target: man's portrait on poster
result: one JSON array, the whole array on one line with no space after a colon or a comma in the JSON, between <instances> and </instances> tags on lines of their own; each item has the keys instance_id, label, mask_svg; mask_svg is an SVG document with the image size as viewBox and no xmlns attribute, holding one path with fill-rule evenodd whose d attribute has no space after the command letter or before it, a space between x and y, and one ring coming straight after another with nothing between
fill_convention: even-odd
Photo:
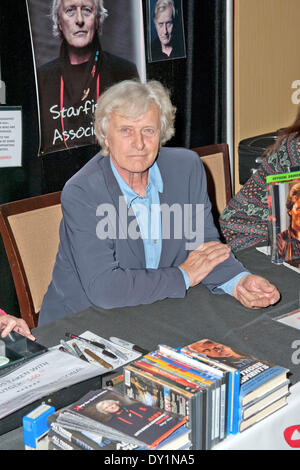
<instances>
[{"instance_id":1,"label":"man's portrait on poster","mask_svg":"<svg viewBox=\"0 0 300 470\"><path fill-rule=\"evenodd\" d=\"M183 23L182 0L148 0L148 58L149 62L163 61L182 58L186 57L184 30Z\"/></svg>"},{"instance_id":2,"label":"man's portrait on poster","mask_svg":"<svg viewBox=\"0 0 300 470\"><path fill-rule=\"evenodd\" d=\"M125 50L126 57L105 51L101 44L104 35L118 35L127 36L121 27L104 31L104 25L108 20L111 14L110 8L112 0L47 0L42 6L35 0L28 0L30 21L32 28L33 44L36 60L37 80L40 117L40 128L41 139L40 154L44 154L97 143L93 125L93 117L98 99L104 90L113 84L125 79L140 78L135 61L135 52ZM134 28L133 19L129 8L127 23L130 30ZM46 52L50 59L46 62L42 59L42 52ZM41 29L46 26L50 32L46 37ZM120 9L125 0L117 0ZM50 52L54 48L56 52L55 56ZM128 37L133 36L132 31L128 32ZM130 44L129 48L134 49L134 45Z\"/></svg>"}]
</instances>

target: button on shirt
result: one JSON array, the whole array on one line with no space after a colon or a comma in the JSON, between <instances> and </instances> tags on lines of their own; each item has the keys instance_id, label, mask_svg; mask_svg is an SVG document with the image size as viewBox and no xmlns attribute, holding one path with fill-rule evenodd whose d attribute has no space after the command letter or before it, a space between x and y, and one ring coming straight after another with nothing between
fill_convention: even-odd
<instances>
[{"instance_id":1,"label":"button on shirt","mask_svg":"<svg viewBox=\"0 0 300 470\"><path fill-rule=\"evenodd\" d=\"M125 198L128 208L132 208L136 217L144 247L146 266L149 269L158 269L162 248L161 225L160 202L159 193L163 193L163 182L159 168L156 162L149 168L149 181L146 190L146 195L143 197L136 193L125 181L120 175L116 169L111 159L110 160L111 168L120 188L122 193ZM247 272L242 272L227 282L219 286L224 292L232 295L233 288L240 278L249 273ZM190 287L189 278L187 274L183 269L179 268L183 275L185 281L186 289Z\"/></svg>"}]
</instances>

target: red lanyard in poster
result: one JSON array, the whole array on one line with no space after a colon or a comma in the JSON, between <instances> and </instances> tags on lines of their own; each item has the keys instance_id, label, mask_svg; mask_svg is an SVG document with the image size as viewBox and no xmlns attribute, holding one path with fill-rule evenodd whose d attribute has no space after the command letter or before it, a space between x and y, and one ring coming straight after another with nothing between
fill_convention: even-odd
<instances>
[{"instance_id":1,"label":"red lanyard in poster","mask_svg":"<svg viewBox=\"0 0 300 470\"><path fill-rule=\"evenodd\" d=\"M61 74L60 87L60 109L61 125L63 138L65 147L69 150L69 147L67 143L65 138L64 127L63 106L64 106L64 82L63 77ZM97 103L100 95L100 77L99 73L98 73L96 85L96 101ZM96 69L96 62L98 61L99 55L99 51L97 51L96 54L95 59L95 63L93 66L91 73L92 77L94 78L95 73ZM97 139L95 135L95 144L97 141Z\"/></svg>"}]
</instances>

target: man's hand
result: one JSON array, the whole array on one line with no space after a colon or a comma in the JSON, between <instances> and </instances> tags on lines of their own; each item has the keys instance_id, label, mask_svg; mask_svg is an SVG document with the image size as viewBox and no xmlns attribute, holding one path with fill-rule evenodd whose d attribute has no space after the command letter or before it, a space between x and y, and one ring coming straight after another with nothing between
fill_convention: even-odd
<instances>
[{"instance_id":1,"label":"man's hand","mask_svg":"<svg viewBox=\"0 0 300 470\"><path fill-rule=\"evenodd\" d=\"M219 264L225 261L230 255L230 247L222 243L213 241L214 242L209 242L203 243L200 247L189 253L187 259L178 267L181 268L188 274L190 282L190 288L198 284Z\"/></svg>"},{"instance_id":2,"label":"man's hand","mask_svg":"<svg viewBox=\"0 0 300 470\"><path fill-rule=\"evenodd\" d=\"M14 331L34 341L35 337L32 335L28 326L24 320L7 314L8 315L0 315L0 325L1 337L3 338L7 336L11 331Z\"/></svg>"},{"instance_id":3,"label":"man's hand","mask_svg":"<svg viewBox=\"0 0 300 470\"><path fill-rule=\"evenodd\" d=\"M267 307L274 304L278 302L280 298L280 294L276 287L264 278L253 274L248 274L241 278L235 286L233 290L233 295L240 303L246 307L251 308L258 308Z\"/></svg>"}]
</instances>

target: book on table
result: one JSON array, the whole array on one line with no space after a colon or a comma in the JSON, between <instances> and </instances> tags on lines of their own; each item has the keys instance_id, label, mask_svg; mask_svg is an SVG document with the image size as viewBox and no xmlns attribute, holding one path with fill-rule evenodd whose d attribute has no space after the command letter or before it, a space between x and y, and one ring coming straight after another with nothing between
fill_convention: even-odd
<instances>
[{"instance_id":1,"label":"book on table","mask_svg":"<svg viewBox=\"0 0 300 470\"><path fill-rule=\"evenodd\" d=\"M54 413L48 421L50 428L48 434L48 441L50 446L60 450L102 450L106 451L119 450L147 450L147 447L126 441L111 439L102 434L82 430L82 431L67 428L56 422L59 411L55 417ZM189 437L190 433L188 428L181 426L157 446L155 450L186 450L190 448L191 444Z\"/></svg>"},{"instance_id":2,"label":"book on table","mask_svg":"<svg viewBox=\"0 0 300 470\"><path fill-rule=\"evenodd\" d=\"M287 376L288 369L278 365L273 364L265 360L258 359L252 355L236 350L221 343L208 339L203 339L181 348L179 348L181 352L202 362L203 361L210 364L214 364L221 369L229 372L231 377L231 385L228 391L229 415L230 432L235 434L246 427L241 424L243 420L243 409L251 404L258 403L259 400L265 400L262 404L270 405L265 397L281 386L286 385L289 381ZM286 404L286 401L283 397L280 403L280 408ZM265 416L260 409L260 420Z\"/></svg>"},{"instance_id":3,"label":"book on table","mask_svg":"<svg viewBox=\"0 0 300 470\"><path fill-rule=\"evenodd\" d=\"M186 437L189 436L189 429L185 428L186 417L181 416L146 405L141 402L131 399L111 389L99 389L101 390L91 391L71 406L59 413L56 419L56 423L66 429L76 431L92 433L103 436L112 441L118 441L138 446L142 448L151 449L161 448L166 439L169 439L169 446L172 446L172 434L183 426Z\"/></svg>"}]
</instances>

